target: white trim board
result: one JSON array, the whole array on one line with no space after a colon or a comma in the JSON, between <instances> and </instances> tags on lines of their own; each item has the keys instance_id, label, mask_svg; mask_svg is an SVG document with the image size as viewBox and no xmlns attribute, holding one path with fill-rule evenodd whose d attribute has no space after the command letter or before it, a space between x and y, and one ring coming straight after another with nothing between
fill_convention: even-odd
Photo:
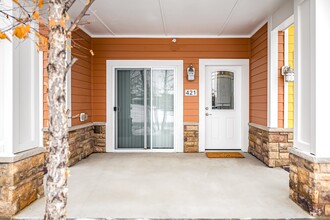
<instances>
[{"instance_id":1,"label":"white trim board","mask_svg":"<svg viewBox=\"0 0 330 220\"><path fill-rule=\"evenodd\" d=\"M205 152L205 106L205 72L206 66L238 66L242 67L242 79L241 100L241 110L242 114L241 123L242 151L248 151L248 135L249 125L248 127L249 119L249 59L200 59L199 62L199 152Z\"/></svg>"},{"instance_id":2,"label":"white trim board","mask_svg":"<svg viewBox=\"0 0 330 220\"><path fill-rule=\"evenodd\" d=\"M115 116L113 113L113 109L115 102L115 94L114 90L115 86L115 69L118 68L174 68L176 69L175 90L175 98L174 103L175 107L175 116L174 135L175 133L174 142L174 150L171 151L179 152L183 152L183 60L107 60L106 63L106 104L107 108L106 112L107 116L106 123L106 152L123 152L123 150L115 150L115 123L113 123L115 120ZM140 152L159 152L159 150L143 150ZM128 150L124 152L133 152ZM167 150L163 150L164 152Z\"/></svg>"}]
</instances>

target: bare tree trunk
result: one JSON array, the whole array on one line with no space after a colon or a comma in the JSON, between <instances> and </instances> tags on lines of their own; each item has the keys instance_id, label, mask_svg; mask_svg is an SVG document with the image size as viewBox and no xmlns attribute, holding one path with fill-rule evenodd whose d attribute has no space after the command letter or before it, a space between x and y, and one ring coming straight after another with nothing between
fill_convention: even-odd
<instances>
[{"instance_id":1,"label":"bare tree trunk","mask_svg":"<svg viewBox=\"0 0 330 220\"><path fill-rule=\"evenodd\" d=\"M48 61L47 69L49 78L48 83L49 88L48 95L49 117L49 151L47 167L48 171L46 182L46 206L44 219L48 219L57 220L66 219L67 194L68 190L67 184L68 170L67 166L68 156L68 125L67 127L68 119L66 113L66 41L67 31L58 23L65 18L65 7L66 0L49 0L49 24L54 24L50 26Z\"/></svg>"}]
</instances>

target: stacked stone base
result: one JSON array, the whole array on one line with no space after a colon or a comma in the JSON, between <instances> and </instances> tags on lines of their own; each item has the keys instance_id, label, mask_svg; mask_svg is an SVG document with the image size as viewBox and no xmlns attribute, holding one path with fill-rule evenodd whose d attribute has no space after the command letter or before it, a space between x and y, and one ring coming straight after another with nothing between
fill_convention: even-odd
<instances>
[{"instance_id":1,"label":"stacked stone base","mask_svg":"<svg viewBox=\"0 0 330 220\"><path fill-rule=\"evenodd\" d=\"M187 153L195 153L199 152L199 146L198 141L199 143L198 134L198 123L185 123L184 126L184 152Z\"/></svg>"},{"instance_id":2,"label":"stacked stone base","mask_svg":"<svg viewBox=\"0 0 330 220\"><path fill-rule=\"evenodd\" d=\"M290 169L290 198L302 208L307 211L311 215L317 217L330 217L330 163L317 163L303 158L294 154L290 154L290 162L291 160Z\"/></svg>"},{"instance_id":3,"label":"stacked stone base","mask_svg":"<svg viewBox=\"0 0 330 220\"><path fill-rule=\"evenodd\" d=\"M43 179L44 171L43 173L44 161L44 153L40 153L33 156L16 162L8 163L0 163L0 217L10 217L27 206L40 197L44 195L43 184Z\"/></svg>"},{"instance_id":4,"label":"stacked stone base","mask_svg":"<svg viewBox=\"0 0 330 220\"><path fill-rule=\"evenodd\" d=\"M72 166L83 159L87 157L93 153L102 153L106 152L105 131L106 129L104 124L95 124L91 123L87 126L81 126L81 128L75 129L69 128L69 135L68 139L69 145L69 159L68 166ZM49 145L49 136L47 130L44 133L44 146L47 148Z\"/></svg>"},{"instance_id":5,"label":"stacked stone base","mask_svg":"<svg viewBox=\"0 0 330 220\"><path fill-rule=\"evenodd\" d=\"M270 167L282 167L289 166L290 162L289 157L289 149L292 148L293 142L293 129L270 129L264 126L257 125L253 124L250 124L249 131L249 147L248 152L255 156L257 158Z\"/></svg>"},{"instance_id":6,"label":"stacked stone base","mask_svg":"<svg viewBox=\"0 0 330 220\"><path fill-rule=\"evenodd\" d=\"M105 153L106 151L106 125L94 124L94 130L93 134L94 140L94 145L93 152L96 153Z\"/></svg>"}]
</instances>

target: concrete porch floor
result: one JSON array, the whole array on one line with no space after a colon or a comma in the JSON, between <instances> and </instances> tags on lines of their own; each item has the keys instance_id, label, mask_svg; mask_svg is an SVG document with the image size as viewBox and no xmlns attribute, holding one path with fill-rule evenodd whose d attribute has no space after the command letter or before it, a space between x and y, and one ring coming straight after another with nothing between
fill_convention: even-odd
<instances>
[{"instance_id":1,"label":"concrete porch floor","mask_svg":"<svg viewBox=\"0 0 330 220\"><path fill-rule=\"evenodd\" d=\"M289 199L289 174L281 168L269 168L247 153L245 159L209 159L203 154L161 153L106 153L104 154L94 154L71 168L71 175L69 182L68 218L86 217L95 218L99 217L108 218L264 218L312 218ZM35 202L14 217L18 218L42 218L44 210L44 197Z\"/></svg>"}]
</instances>

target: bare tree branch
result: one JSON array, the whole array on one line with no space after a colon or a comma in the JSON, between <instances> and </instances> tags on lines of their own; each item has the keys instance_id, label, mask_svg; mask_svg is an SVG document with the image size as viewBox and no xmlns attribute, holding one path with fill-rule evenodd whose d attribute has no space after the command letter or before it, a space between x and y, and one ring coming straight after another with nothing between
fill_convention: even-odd
<instances>
[{"instance_id":1,"label":"bare tree branch","mask_svg":"<svg viewBox=\"0 0 330 220\"><path fill-rule=\"evenodd\" d=\"M67 65L65 74L66 76L68 72L71 68L78 60L79 59L75 57L70 61L72 62Z\"/></svg>"},{"instance_id":2,"label":"bare tree branch","mask_svg":"<svg viewBox=\"0 0 330 220\"><path fill-rule=\"evenodd\" d=\"M85 7L78 16L75 20L71 25L69 29L66 31L69 33L71 33L79 24L81 20L86 14L86 13L95 0L91 0L89 4L85 6Z\"/></svg>"}]
</instances>

